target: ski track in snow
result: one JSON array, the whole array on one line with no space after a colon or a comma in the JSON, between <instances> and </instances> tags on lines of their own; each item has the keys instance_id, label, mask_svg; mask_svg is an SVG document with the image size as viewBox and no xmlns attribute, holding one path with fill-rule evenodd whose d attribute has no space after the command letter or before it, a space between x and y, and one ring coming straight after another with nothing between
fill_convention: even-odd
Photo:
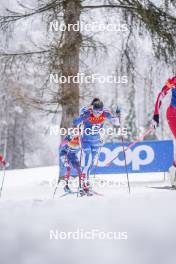
<instances>
[{"instance_id":1,"label":"ski track in snow","mask_svg":"<svg viewBox=\"0 0 176 264\"><path fill-rule=\"evenodd\" d=\"M77 195L69 195L59 199L59 195L63 193L60 186L54 200L52 198L54 188L47 184L47 180L43 173L44 169L34 170L23 170L19 172L9 172L5 182L2 198L0 202L0 255L1 263L6 264L44 264L55 263L60 264L71 263L75 264L86 263L131 263L140 264L157 263L170 264L175 263L176 228L175 230L176 214L175 206L176 196L176 192L166 188L160 189L148 188L148 186L159 187L169 186L168 182L132 184L130 196L126 185L119 188L96 188L96 190L104 194L104 198L98 196L77 198ZM50 240L49 234L50 230L56 230L65 232L78 230L79 229L87 231L94 229L106 232L127 232L128 236L128 240L102 240L98 239L92 240L60 240ZM57 177L56 170L50 168L50 174L53 178ZM27 177L23 183L19 175L20 174ZM40 172L40 180L37 179L35 174ZM45 175L49 172L45 168Z\"/></svg>"}]
</instances>

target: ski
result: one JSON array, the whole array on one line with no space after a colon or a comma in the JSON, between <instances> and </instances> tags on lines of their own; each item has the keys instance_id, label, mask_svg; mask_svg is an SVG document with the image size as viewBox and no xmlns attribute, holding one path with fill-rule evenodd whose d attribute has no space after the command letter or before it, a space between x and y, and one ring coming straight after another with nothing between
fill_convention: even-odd
<instances>
[{"instance_id":1,"label":"ski","mask_svg":"<svg viewBox=\"0 0 176 264\"><path fill-rule=\"evenodd\" d=\"M65 193L61 195L60 194L60 198L64 197L68 195L75 195L76 193L77 197L90 197L96 195L102 197L104 196L104 194L97 192L93 190L91 190L90 195L86 193L84 195L80 195L79 191L73 191Z\"/></svg>"},{"instance_id":2,"label":"ski","mask_svg":"<svg viewBox=\"0 0 176 264\"><path fill-rule=\"evenodd\" d=\"M68 195L72 195L77 194L77 191L70 191L72 192L67 192L61 195L60 194L60 198L64 197Z\"/></svg>"},{"instance_id":3,"label":"ski","mask_svg":"<svg viewBox=\"0 0 176 264\"><path fill-rule=\"evenodd\" d=\"M93 190L92 189L92 193L95 195L99 196L104 197L104 194L97 192Z\"/></svg>"},{"instance_id":4,"label":"ski","mask_svg":"<svg viewBox=\"0 0 176 264\"><path fill-rule=\"evenodd\" d=\"M84 195L79 195L79 191L78 194L78 198L79 196L82 197L86 197L84 196L91 197L95 195L103 197L105 195L103 194L102 194L93 190L90 190L90 192L86 193L86 191Z\"/></svg>"},{"instance_id":5,"label":"ski","mask_svg":"<svg viewBox=\"0 0 176 264\"><path fill-rule=\"evenodd\" d=\"M176 187L174 186L146 186L146 188L154 189L159 190L172 190L170 191L175 190L176 190Z\"/></svg>"}]
</instances>

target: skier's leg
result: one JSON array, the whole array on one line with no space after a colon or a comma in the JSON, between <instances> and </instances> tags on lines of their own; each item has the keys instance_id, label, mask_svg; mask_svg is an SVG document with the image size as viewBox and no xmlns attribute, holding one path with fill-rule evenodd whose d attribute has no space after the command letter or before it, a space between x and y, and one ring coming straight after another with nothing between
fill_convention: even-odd
<instances>
[{"instance_id":1,"label":"skier's leg","mask_svg":"<svg viewBox=\"0 0 176 264\"><path fill-rule=\"evenodd\" d=\"M99 144L95 144L97 145L93 145L91 149L92 151L92 167L95 166L97 160L100 147Z\"/></svg>"},{"instance_id":2,"label":"skier's leg","mask_svg":"<svg viewBox=\"0 0 176 264\"><path fill-rule=\"evenodd\" d=\"M64 179L64 176L66 172L66 164L65 164L67 153L63 150L60 152L59 150L59 168L60 168L59 172L59 176L60 180Z\"/></svg>"},{"instance_id":3,"label":"skier's leg","mask_svg":"<svg viewBox=\"0 0 176 264\"><path fill-rule=\"evenodd\" d=\"M169 106L167 110L167 120L172 133L174 136L176 140L176 107L170 106Z\"/></svg>"},{"instance_id":4,"label":"skier's leg","mask_svg":"<svg viewBox=\"0 0 176 264\"><path fill-rule=\"evenodd\" d=\"M77 156L75 152L74 154L72 154L71 164L74 169L76 169L77 172L79 177L80 177L80 180L83 181L84 180L84 176L82 174L82 170L81 166L80 161Z\"/></svg>"},{"instance_id":5,"label":"skier's leg","mask_svg":"<svg viewBox=\"0 0 176 264\"><path fill-rule=\"evenodd\" d=\"M70 177L71 171L71 166L70 157L68 153L67 155L61 156L61 160L64 167L64 176L63 178L66 184L65 183L64 190L66 192L71 192L71 191L68 185Z\"/></svg>"},{"instance_id":6,"label":"skier's leg","mask_svg":"<svg viewBox=\"0 0 176 264\"><path fill-rule=\"evenodd\" d=\"M59 157L58 162L59 160L58 164L59 162L59 170L58 181L57 181L53 195L53 200L54 198L56 193L60 182L64 179L64 175L66 174L65 159L65 157L66 153L64 151L60 151L60 147L59 150Z\"/></svg>"},{"instance_id":7,"label":"skier's leg","mask_svg":"<svg viewBox=\"0 0 176 264\"><path fill-rule=\"evenodd\" d=\"M174 162L173 166L170 167L168 174L171 185L175 190L176 187L176 169L175 165L176 165Z\"/></svg>"},{"instance_id":8,"label":"skier's leg","mask_svg":"<svg viewBox=\"0 0 176 264\"><path fill-rule=\"evenodd\" d=\"M167 120L171 131L175 139L176 139L176 107L170 106L169 106L167 110ZM176 164L176 161L173 162Z\"/></svg>"},{"instance_id":9,"label":"skier's leg","mask_svg":"<svg viewBox=\"0 0 176 264\"><path fill-rule=\"evenodd\" d=\"M73 168L75 168L79 176L82 172L80 161L78 158L76 153L73 153L72 155L71 164Z\"/></svg>"},{"instance_id":10,"label":"skier's leg","mask_svg":"<svg viewBox=\"0 0 176 264\"><path fill-rule=\"evenodd\" d=\"M69 181L70 177L71 169L72 168L68 167L66 168L66 172L64 176L64 179L66 183L64 187L64 191L67 192L71 192L70 188L69 187Z\"/></svg>"},{"instance_id":11,"label":"skier's leg","mask_svg":"<svg viewBox=\"0 0 176 264\"><path fill-rule=\"evenodd\" d=\"M85 179L88 179L89 177L90 170L92 158L91 157L91 146L90 142L84 142L82 145L83 150L84 154L84 165L83 174L85 175Z\"/></svg>"},{"instance_id":12,"label":"skier's leg","mask_svg":"<svg viewBox=\"0 0 176 264\"><path fill-rule=\"evenodd\" d=\"M66 168L66 172L64 176L64 180L66 181L67 185L70 178L71 169L72 168L68 167Z\"/></svg>"},{"instance_id":13,"label":"skier's leg","mask_svg":"<svg viewBox=\"0 0 176 264\"><path fill-rule=\"evenodd\" d=\"M173 162L174 171L172 180L171 185L172 183L172 187L176 189L176 161Z\"/></svg>"},{"instance_id":14,"label":"skier's leg","mask_svg":"<svg viewBox=\"0 0 176 264\"><path fill-rule=\"evenodd\" d=\"M93 144L91 147L91 155L92 159L90 169L90 173L91 171L94 167L96 165L99 151L99 146L100 148L99 143L95 143L97 144ZM89 185L90 183L90 182L92 179L89 174L88 182L89 180Z\"/></svg>"},{"instance_id":15,"label":"skier's leg","mask_svg":"<svg viewBox=\"0 0 176 264\"><path fill-rule=\"evenodd\" d=\"M87 186L86 182L88 181L91 167L92 161L92 155L91 146L91 142L87 142L89 141L85 142L82 145L83 150L84 154L84 167L83 171L81 175L82 181L82 187L80 191L82 192L82 194L80 193L82 195L86 194L89 195L89 188Z\"/></svg>"},{"instance_id":16,"label":"skier's leg","mask_svg":"<svg viewBox=\"0 0 176 264\"><path fill-rule=\"evenodd\" d=\"M84 179L81 168L80 163L80 161L79 161L77 156L76 153L72 153L70 159L70 163L73 168L76 169L77 172L79 176L79 188L78 192L81 196L85 195L85 193L83 189L83 183Z\"/></svg>"},{"instance_id":17,"label":"skier's leg","mask_svg":"<svg viewBox=\"0 0 176 264\"><path fill-rule=\"evenodd\" d=\"M75 158L73 164L72 162L72 166L76 169L79 176L79 192L80 196L84 196L86 193L84 189L85 174L81 172L83 171L82 170L80 162L75 154Z\"/></svg>"},{"instance_id":18,"label":"skier's leg","mask_svg":"<svg viewBox=\"0 0 176 264\"><path fill-rule=\"evenodd\" d=\"M83 185L83 189L88 196L92 196L93 195L92 184L90 176L90 172L95 163L96 158L98 154L99 147L99 143L95 143L89 142L90 147L89 162L87 169L87 176Z\"/></svg>"}]
</instances>

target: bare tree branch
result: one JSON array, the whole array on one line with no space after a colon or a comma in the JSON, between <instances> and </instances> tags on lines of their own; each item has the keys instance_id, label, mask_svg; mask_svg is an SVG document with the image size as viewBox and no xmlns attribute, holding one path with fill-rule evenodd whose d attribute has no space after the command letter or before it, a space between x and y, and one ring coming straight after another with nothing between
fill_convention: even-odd
<instances>
[{"instance_id":1,"label":"bare tree branch","mask_svg":"<svg viewBox=\"0 0 176 264\"><path fill-rule=\"evenodd\" d=\"M17 56L23 56L32 55L41 54L48 53L52 50L42 50L40 51L23 52L19 52L11 53L0 52L0 57L4 57Z\"/></svg>"},{"instance_id":2,"label":"bare tree branch","mask_svg":"<svg viewBox=\"0 0 176 264\"><path fill-rule=\"evenodd\" d=\"M0 27L1 25L1 24L13 22L18 21L18 20L27 18L37 14L43 13L50 10L55 9L58 7L62 7L63 1L61 0L55 0L48 3L49 4L44 5L41 7L37 9L34 9L33 12L31 12L23 14L17 13L7 9L8 12L12 14L11 15L5 16L0 16Z\"/></svg>"},{"instance_id":3,"label":"bare tree branch","mask_svg":"<svg viewBox=\"0 0 176 264\"><path fill-rule=\"evenodd\" d=\"M107 8L113 8L128 9L135 9L133 10L138 9L134 6L125 5L121 5L115 4L116 5L111 4L107 5L92 5L82 6L82 9L92 9Z\"/></svg>"}]
</instances>

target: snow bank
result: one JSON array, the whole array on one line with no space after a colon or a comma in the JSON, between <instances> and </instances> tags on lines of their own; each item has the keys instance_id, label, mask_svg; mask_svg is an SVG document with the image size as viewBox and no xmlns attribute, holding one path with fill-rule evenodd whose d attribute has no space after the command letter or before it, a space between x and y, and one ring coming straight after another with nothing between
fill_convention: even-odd
<instances>
[{"instance_id":1,"label":"snow bank","mask_svg":"<svg viewBox=\"0 0 176 264\"><path fill-rule=\"evenodd\" d=\"M176 234L175 227L176 215L175 206L176 192L165 187L169 186L167 182L162 182L146 184L133 184L130 196L125 185L120 188L106 188L101 190L104 194L104 198L99 196L79 198L75 196L59 197L62 190L59 188L55 200L51 199L53 188L47 184L41 184L41 182L52 179L57 176L57 168L44 168L40 169L36 169L8 172L8 178L5 183L5 187L0 205L0 255L1 263L6 264L40 264L71 263L75 264L88 263L117 263L154 264L158 263L165 264L175 264L175 254ZM102 240L97 238L94 240L74 240L54 239L50 240L50 230L58 230L58 232L65 232L81 230L90 231L96 229L103 232L127 232L127 239L119 240ZM21 184L20 173L25 179L23 184ZM13 177L14 185L10 181ZM17 185L17 177L19 181Z\"/></svg>"}]
</instances>

